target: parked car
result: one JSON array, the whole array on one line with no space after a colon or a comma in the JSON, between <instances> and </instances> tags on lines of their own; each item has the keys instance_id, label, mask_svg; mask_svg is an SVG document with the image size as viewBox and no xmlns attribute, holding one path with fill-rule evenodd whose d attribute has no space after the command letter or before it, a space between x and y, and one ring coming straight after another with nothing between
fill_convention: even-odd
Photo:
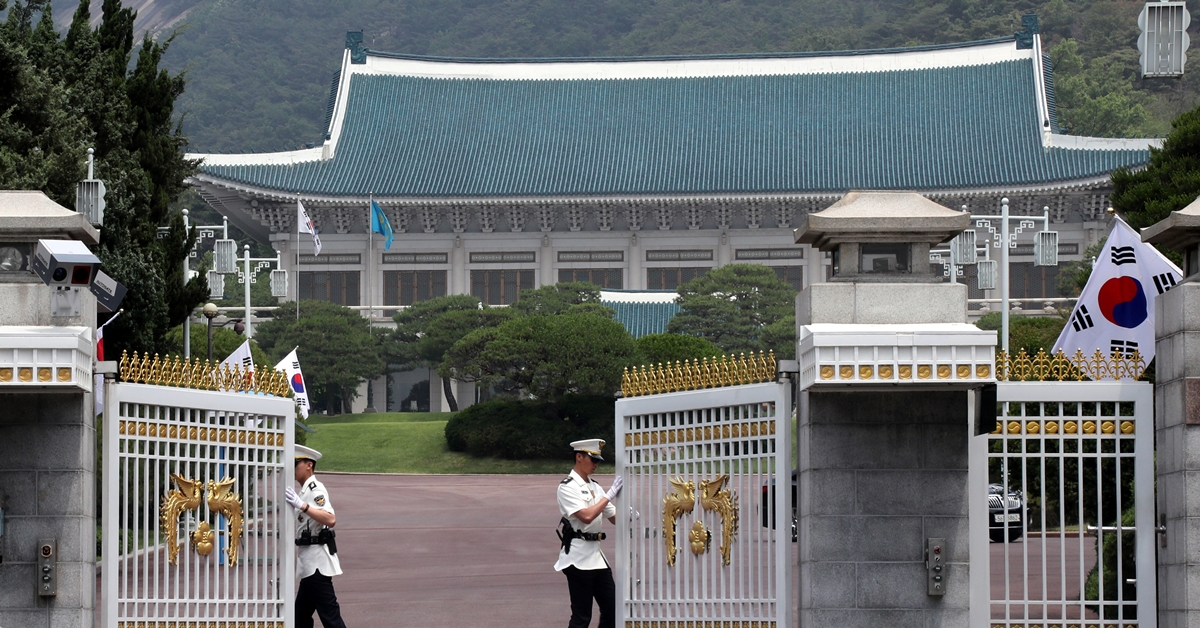
<instances>
[{"instance_id":1,"label":"parked car","mask_svg":"<svg viewBox=\"0 0 1200 628\"><path fill-rule=\"evenodd\" d=\"M775 528L774 521L774 487L775 481L773 478L770 483L762 486L761 504L764 505L760 508L763 527ZM793 542L797 541L797 471L793 470L791 476L791 533Z\"/></svg>"},{"instance_id":2,"label":"parked car","mask_svg":"<svg viewBox=\"0 0 1200 628\"><path fill-rule=\"evenodd\" d=\"M1024 529L1024 502L1022 493L1018 490L1014 490L1005 495L1003 484L990 484L988 497L989 513L989 536L993 542L1015 541L1022 537Z\"/></svg>"}]
</instances>

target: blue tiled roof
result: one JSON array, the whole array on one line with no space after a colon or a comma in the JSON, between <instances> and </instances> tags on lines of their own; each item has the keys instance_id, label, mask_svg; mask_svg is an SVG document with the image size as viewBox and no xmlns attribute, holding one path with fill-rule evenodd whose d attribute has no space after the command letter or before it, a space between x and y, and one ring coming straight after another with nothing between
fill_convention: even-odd
<instances>
[{"instance_id":1,"label":"blue tiled roof","mask_svg":"<svg viewBox=\"0 0 1200 628\"><path fill-rule=\"evenodd\" d=\"M682 308L676 303L638 303L602 301L602 305L615 311L615 319L624 325L628 332L635 338L653 334L666 333L668 321Z\"/></svg>"},{"instance_id":2,"label":"blue tiled roof","mask_svg":"<svg viewBox=\"0 0 1200 628\"><path fill-rule=\"evenodd\" d=\"M679 78L528 80L470 79L356 73L350 78L343 125L333 159L281 165L203 165L202 172L228 181L290 193L341 196L480 198L591 195L683 195L809 192L840 192L850 189L944 190L1032 185L1104 176L1116 168L1146 163L1149 151L1044 147L1031 62L1015 60L973 66L861 72Z\"/></svg>"}]
</instances>

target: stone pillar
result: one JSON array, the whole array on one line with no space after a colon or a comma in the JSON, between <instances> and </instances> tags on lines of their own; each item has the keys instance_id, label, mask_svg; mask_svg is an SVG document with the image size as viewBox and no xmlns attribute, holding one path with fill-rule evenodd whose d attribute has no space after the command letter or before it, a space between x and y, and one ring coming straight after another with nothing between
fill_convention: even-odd
<instances>
[{"instance_id":1,"label":"stone pillar","mask_svg":"<svg viewBox=\"0 0 1200 628\"><path fill-rule=\"evenodd\" d=\"M0 509L4 510L5 528L0 543L3 562L0 566L0 626L47 628L54 626L92 626L95 605L97 543L96 522L96 432L89 394L0 394L0 402L6 410L0 414ZM51 597L38 596L37 550L41 539L53 539L57 542L58 595Z\"/></svg>"},{"instance_id":2,"label":"stone pillar","mask_svg":"<svg viewBox=\"0 0 1200 628\"><path fill-rule=\"evenodd\" d=\"M34 386L10 374L0 381L0 504L4 522L0 545L0 627L13 628L92 627L96 604L97 562L97 443L93 396L81 384ZM78 351L93 340L97 311L96 298L84 287L79 290L79 315L53 316L52 290L31 272L8 272L0 280L0 351L21 347L47 347L47 337L69 335ZM0 247L15 249L16 270L28 270L27 262L39 239L77 240L94 246L99 236L83 216L54 203L41 192L0 192ZM38 549L41 540L54 540L57 552L57 595L39 596ZM84 357L87 373L76 371L91 389L91 350ZM43 359L34 352L17 353L16 363Z\"/></svg>"},{"instance_id":3,"label":"stone pillar","mask_svg":"<svg viewBox=\"0 0 1200 628\"><path fill-rule=\"evenodd\" d=\"M966 325L967 289L963 284L940 283L927 264L929 244L945 241L969 225L969 216L939 207L915 193L851 193L829 209L806 217L796 241L813 245L813 258L830 249L838 256L838 269L830 282L809 283L797 298L797 331L801 386L797 432L798 458L799 625L805 628L831 626L846 628L969 626L971 612L969 447L972 433L969 408L972 390L993 381L995 334ZM930 539L941 539L941 589L933 592L926 551Z\"/></svg>"},{"instance_id":4,"label":"stone pillar","mask_svg":"<svg viewBox=\"0 0 1200 628\"><path fill-rule=\"evenodd\" d=\"M1184 253L1184 280L1157 298L1155 305L1156 356L1155 409L1157 524L1166 527L1157 554L1158 624L1160 628L1200 628L1200 198L1142 232L1143 241L1165 246Z\"/></svg>"}]
</instances>

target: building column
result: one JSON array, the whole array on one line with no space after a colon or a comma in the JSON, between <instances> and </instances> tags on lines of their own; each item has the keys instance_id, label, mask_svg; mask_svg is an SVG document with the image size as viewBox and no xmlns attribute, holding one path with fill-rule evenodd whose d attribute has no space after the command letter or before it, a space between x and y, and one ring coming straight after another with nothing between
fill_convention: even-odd
<instances>
[{"instance_id":1,"label":"building column","mask_svg":"<svg viewBox=\"0 0 1200 628\"><path fill-rule=\"evenodd\" d=\"M644 290L646 285L645 271L643 265L643 256L640 239L637 232L633 232L629 238L629 257L627 264L628 281L625 289L634 290Z\"/></svg>"}]
</instances>

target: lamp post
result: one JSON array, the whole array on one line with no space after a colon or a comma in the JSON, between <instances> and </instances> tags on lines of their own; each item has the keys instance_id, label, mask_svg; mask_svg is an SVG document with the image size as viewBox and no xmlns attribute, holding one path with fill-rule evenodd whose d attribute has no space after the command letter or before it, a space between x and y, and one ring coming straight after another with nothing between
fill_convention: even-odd
<instances>
[{"instance_id":1,"label":"lamp post","mask_svg":"<svg viewBox=\"0 0 1200 628\"><path fill-rule=\"evenodd\" d=\"M208 238L216 238L217 230L221 230L221 239L228 239L228 218L223 218L223 225L196 225L197 233L197 238L194 246L184 258L183 263L183 281L185 285L191 279L190 259L198 254L197 249L202 241ZM183 335L184 357L190 358L190 326L191 314L183 322ZM189 219L189 209L182 209L185 232L189 231L191 227ZM166 236L170 231L170 227L159 227L157 233L160 239Z\"/></svg>"},{"instance_id":2,"label":"lamp post","mask_svg":"<svg viewBox=\"0 0 1200 628\"><path fill-rule=\"evenodd\" d=\"M207 318L208 338L208 360L211 364L213 357L213 319L219 315L219 311L218 306L211 302L203 306L202 313ZM238 334L242 334L245 328L242 319L230 319L216 327L223 327L232 323L234 332Z\"/></svg>"},{"instance_id":3,"label":"lamp post","mask_svg":"<svg viewBox=\"0 0 1200 628\"><path fill-rule=\"evenodd\" d=\"M253 338L251 300L251 284L256 282L257 274L262 270L270 268L273 263L277 268L271 271L271 292L273 297L285 297L287 293L287 271L282 269L281 259L278 253L273 258L251 258L250 253L250 244L245 244L243 250L242 269L238 270L239 282L244 285L245 333L247 338Z\"/></svg>"},{"instance_id":4,"label":"lamp post","mask_svg":"<svg viewBox=\"0 0 1200 628\"><path fill-rule=\"evenodd\" d=\"M1003 269L1003 276L1000 281L1001 301L1001 338L1003 351L1009 351L1010 283L1011 279L1010 252L1017 244L1017 236L1025 230L1037 227L1037 217L1016 217L1018 222L1010 231L1009 198L1001 198L1000 223L998 227L992 225L995 216L971 215L973 227L984 228L991 234L991 247L1000 249L1000 264ZM1041 219L1043 230L1035 233L1034 248L1035 266L1058 266L1058 233L1049 230L1049 207L1044 205ZM973 235L971 242L956 255L952 254L948 273L951 281L956 281L958 265L977 264ZM931 253L931 262L941 262L941 253Z\"/></svg>"}]
</instances>

